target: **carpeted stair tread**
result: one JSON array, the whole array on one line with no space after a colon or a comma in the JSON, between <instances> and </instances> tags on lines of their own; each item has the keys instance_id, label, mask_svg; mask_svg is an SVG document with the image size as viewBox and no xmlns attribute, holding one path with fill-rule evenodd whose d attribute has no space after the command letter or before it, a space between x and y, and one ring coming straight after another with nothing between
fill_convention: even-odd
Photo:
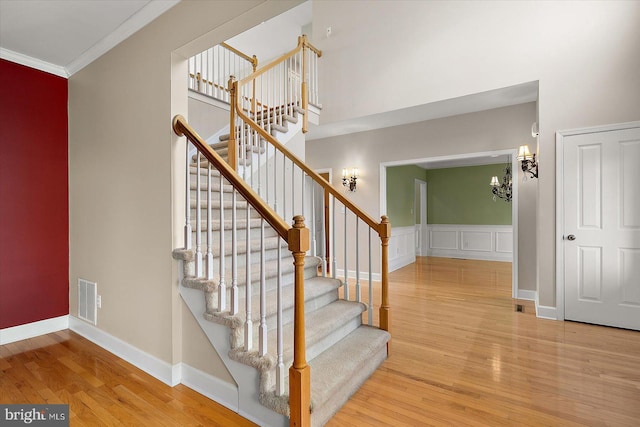
<instances>
[{"instance_id":1,"label":"carpeted stair tread","mask_svg":"<svg viewBox=\"0 0 640 427\"><path fill-rule=\"evenodd\" d=\"M365 309L364 304L338 299L305 315L305 337L307 353L307 357L312 358L321 351L313 351L313 347L334 332L353 319L361 315ZM283 358L285 366L290 366L293 360L293 322L283 326ZM276 354L277 334L274 333L269 335L269 340L268 347L271 353ZM337 341L345 337L339 335L335 340ZM327 346L326 342L321 350L325 350Z\"/></svg>"},{"instance_id":2,"label":"carpeted stair tread","mask_svg":"<svg viewBox=\"0 0 640 427\"><path fill-rule=\"evenodd\" d=\"M387 356L387 344L390 338L390 334L383 330L373 327L362 325L342 340L314 359L309 362L311 373L311 403L312 411L311 418L313 426L323 426L363 384L384 361Z\"/></svg>"},{"instance_id":3,"label":"carpeted stair tread","mask_svg":"<svg viewBox=\"0 0 640 427\"><path fill-rule=\"evenodd\" d=\"M334 279L315 277L305 280L305 302L313 300L323 295L337 290L340 285L340 283ZM294 287L291 282L287 285L282 287L282 307L283 311L293 308L294 302ZM266 317L276 316L277 312L277 288L267 292L266 303ZM252 315L254 323L259 323L260 315L260 298L253 294L252 301ZM239 302L239 307L245 307L246 300L242 292ZM274 331L271 335L276 335ZM245 318L243 313L241 317ZM275 347L270 348L275 349Z\"/></svg>"},{"instance_id":4,"label":"carpeted stair tread","mask_svg":"<svg viewBox=\"0 0 640 427\"><path fill-rule=\"evenodd\" d=\"M247 201L239 199L242 196L238 196L236 200L236 209L241 210L246 210ZM220 204L219 191L214 198L212 194L212 209L220 209ZM229 210L233 208L233 203L231 197L225 196L224 199L224 209ZM201 198L200 203L200 209L207 209L207 197ZM194 196L190 200L190 208L194 210L197 206L197 200ZM231 213L225 213L225 216L231 216ZM252 212L256 211L252 208Z\"/></svg>"},{"instance_id":5,"label":"carpeted stair tread","mask_svg":"<svg viewBox=\"0 0 640 427\"><path fill-rule=\"evenodd\" d=\"M260 232L259 228L261 227L261 218L250 218L251 238L259 238ZM246 218L238 218L236 221L236 231L242 230L241 238L244 239L247 222ZM217 231L221 229L219 220L212 220L211 226L212 231ZM232 230L232 219L225 219L224 224L224 230ZM208 227L205 215L201 220L201 231L207 231ZM192 231L196 233L196 227L197 221L195 218L191 218ZM273 230L269 224L265 220L265 232L270 232Z\"/></svg>"},{"instance_id":6,"label":"carpeted stair tread","mask_svg":"<svg viewBox=\"0 0 640 427\"><path fill-rule=\"evenodd\" d=\"M311 383L312 393L312 406L317 408L339 389L347 385L352 373L356 371L359 365L388 342L391 334L383 330L373 327L362 325L333 346L309 362L312 372L316 373L312 377Z\"/></svg>"}]
</instances>

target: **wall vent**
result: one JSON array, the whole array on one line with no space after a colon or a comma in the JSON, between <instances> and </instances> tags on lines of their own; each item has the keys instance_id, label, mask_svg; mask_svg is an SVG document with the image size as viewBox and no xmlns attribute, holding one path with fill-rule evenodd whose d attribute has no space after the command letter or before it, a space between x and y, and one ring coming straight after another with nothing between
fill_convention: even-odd
<instances>
[{"instance_id":1,"label":"wall vent","mask_svg":"<svg viewBox=\"0 0 640 427\"><path fill-rule=\"evenodd\" d=\"M78 279L78 316L79 318L95 325L97 324L97 283L82 279Z\"/></svg>"}]
</instances>

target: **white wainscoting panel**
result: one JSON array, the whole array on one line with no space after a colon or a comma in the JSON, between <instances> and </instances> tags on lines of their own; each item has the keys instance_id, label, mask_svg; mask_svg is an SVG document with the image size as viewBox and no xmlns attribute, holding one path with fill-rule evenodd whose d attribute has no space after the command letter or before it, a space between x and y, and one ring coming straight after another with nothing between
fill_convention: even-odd
<instances>
[{"instance_id":1,"label":"white wainscoting panel","mask_svg":"<svg viewBox=\"0 0 640 427\"><path fill-rule=\"evenodd\" d=\"M513 236L512 231L505 232L503 231L496 231L495 234L495 248L496 252L505 253L513 253Z\"/></svg>"},{"instance_id":2,"label":"white wainscoting panel","mask_svg":"<svg viewBox=\"0 0 640 427\"><path fill-rule=\"evenodd\" d=\"M388 268L390 272L412 263L415 262L415 236L416 228L412 224L412 226L392 228L392 232L389 241L389 263Z\"/></svg>"},{"instance_id":3,"label":"white wainscoting panel","mask_svg":"<svg viewBox=\"0 0 640 427\"><path fill-rule=\"evenodd\" d=\"M455 229L434 229L432 225L428 225L429 233L428 232L429 240L429 252L433 249L438 250L459 250L458 243L458 231Z\"/></svg>"},{"instance_id":4,"label":"white wainscoting panel","mask_svg":"<svg viewBox=\"0 0 640 427\"><path fill-rule=\"evenodd\" d=\"M428 256L471 259L501 261L513 261L513 234L511 226L482 225L460 225L438 224L428 224Z\"/></svg>"},{"instance_id":5,"label":"white wainscoting panel","mask_svg":"<svg viewBox=\"0 0 640 427\"><path fill-rule=\"evenodd\" d=\"M479 231L461 230L460 233L461 242L461 246L462 250L467 251L473 251L492 252L492 231Z\"/></svg>"}]
</instances>

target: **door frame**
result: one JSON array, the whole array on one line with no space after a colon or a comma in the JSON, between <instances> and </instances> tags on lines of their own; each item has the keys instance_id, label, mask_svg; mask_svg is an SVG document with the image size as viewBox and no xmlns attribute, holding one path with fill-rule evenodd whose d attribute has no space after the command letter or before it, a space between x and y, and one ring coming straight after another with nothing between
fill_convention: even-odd
<instances>
[{"instance_id":1,"label":"door frame","mask_svg":"<svg viewBox=\"0 0 640 427\"><path fill-rule=\"evenodd\" d=\"M417 256L426 256L426 251L424 235L426 234L427 220L427 181L415 178L414 179L414 219L415 225L420 225L420 234L419 243L420 241L419 254L417 250L415 254ZM418 209L418 204L419 202L420 217L416 223L416 213ZM416 196L419 191L420 196L416 198Z\"/></svg>"},{"instance_id":2,"label":"door frame","mask_svg":"<svg viewBox=\"0 0 640 427\"><path fill-rule=\"evenodd\" d=\"M564 160L564 141L566 137L585 134L606 132L623 130L636 128L640 127L640 121L628 122L591 127L557 131L556 136L556 217L555 225L556 233L556 272L555 276L556 290L556 320L565 320L565 310L564 251L563 239L564 235Z\"/></svg>"},{"instance_id":3,"label":"door frame","mask_svg":"<svg viewBox=\"0 0 640 427\"><path fill-rule=\"evenodd\" d=\"M407 165L422 163L429 161L461 160L478 157L509 155L511 159L512 172L518 170L519 166L517 159L517 149L504 149L500 150L454 155L438 156L386 162L381 162L379 174L380 179L379 186L380 215L387 215L386 191L387 187L387 167ZM518 183L518 179L512 180L512 234L513 238L512 257L512 298L518 299Z\"/></svg>"}]
</instances>

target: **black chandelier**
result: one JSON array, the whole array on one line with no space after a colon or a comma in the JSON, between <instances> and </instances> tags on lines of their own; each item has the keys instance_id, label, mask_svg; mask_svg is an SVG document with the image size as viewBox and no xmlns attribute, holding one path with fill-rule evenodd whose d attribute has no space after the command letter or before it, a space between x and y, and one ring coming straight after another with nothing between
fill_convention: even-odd
<instances>
[{"instance_id":1,"label":"black chandelier","mask_svg":"<svg viewBox=\"0 0 640 427\"><path fill-rule=\"evenodd\" d=\"M491 180L490 185L492 188L493 200L496 201L496 197L503 199L507 202L511 202L512 198L512 174L511 165L507 164L504 170L505 173L502 179L502 182L500 183L497 176L493 176Z\"/></svg>"}]
</instances>

